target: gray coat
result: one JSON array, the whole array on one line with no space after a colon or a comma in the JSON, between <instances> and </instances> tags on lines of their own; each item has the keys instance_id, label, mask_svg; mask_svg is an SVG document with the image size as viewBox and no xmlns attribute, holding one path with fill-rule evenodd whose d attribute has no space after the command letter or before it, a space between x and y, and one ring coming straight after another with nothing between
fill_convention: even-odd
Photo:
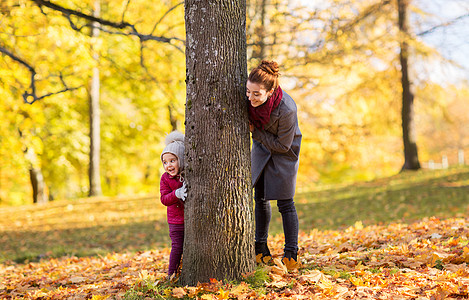
<instances>
[{"instance_id":1,"label":"gray coat","mask_svg":"<svg viewBox=\"0 0 469 300\"><path fill-rule=\"evenodd\" d=\"M256 128L252 133L253 141L251 155L252 186L255 185L264 170L264 195L266 200L279 200L290 199L294 197L296 184L296 180L299 163L299 155L302 135L298 126L297 109L295 102L287 93L283 92L283 96L279 105L272 111L270 120L264 127L264 131Z\"/></svg>"}]
</instances>

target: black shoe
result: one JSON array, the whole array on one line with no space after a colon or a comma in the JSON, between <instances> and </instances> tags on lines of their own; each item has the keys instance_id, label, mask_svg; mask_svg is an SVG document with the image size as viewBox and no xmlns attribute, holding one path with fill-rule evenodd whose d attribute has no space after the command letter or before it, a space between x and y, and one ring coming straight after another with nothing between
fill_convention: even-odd
<instances>
[{"instance_id":1,"label":"black shoe","mask_svg":"<svg viewBox=\"0 0 469 300\"><path fill-rule=\"evenodd\" d=\"M272 259L270 251L267 245L267 243L260 243L256 242L255 244L255 248L256 260L258 263L265 263L267 264Z\"/></svg>"},{"instance_id":2,"label":"black shoe","mask_svg":"<svg viewBox=\"0 0 469 300\"><path fill-rule=\"evenodd\" d=\"M267 243L261 243L255 242L255 251L256 255L261 254L264 256L271 256L270 250L269 249L267 245Z\"/></svg>"},{"instance_id":3,"label":"black shoe","mask_svg":"<svg viewBox=\"0 0 469 300\"><path fill-rule=\"evenodd\" d=\"M293 251L288 251L288 250L284 252L284 256L282 257L289 259L289 260L292 259L295 261L299 261L297 259L297 252Z\"/></svg>"}]
</instances>

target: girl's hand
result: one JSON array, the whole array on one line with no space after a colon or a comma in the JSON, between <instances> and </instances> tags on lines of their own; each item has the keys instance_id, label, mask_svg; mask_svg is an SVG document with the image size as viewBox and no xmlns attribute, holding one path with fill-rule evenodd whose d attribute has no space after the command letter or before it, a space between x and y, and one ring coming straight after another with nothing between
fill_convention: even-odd
<instances>
[{"instance_id":1,"label":"girl's hand","mask_svg":"<svg viewBox=\"0 0 469 300\"><path fill-rule=\"evenodd\" d=\"M182 187L176 190L175 193L176 197L180 199L184 202L187 196L187 188L185 182L184 182Z\"/></svg>"},{"instance_id":2,"label":"girl's hand","mask_svg":"<svg viewBox=\"0 0 469 300\"><path fill-rule=\"evenodd\" d=\"M249 127L251 133L252 132L254 131L254 125L251 123L249 123Z\"/></svg>"}]
</instances>

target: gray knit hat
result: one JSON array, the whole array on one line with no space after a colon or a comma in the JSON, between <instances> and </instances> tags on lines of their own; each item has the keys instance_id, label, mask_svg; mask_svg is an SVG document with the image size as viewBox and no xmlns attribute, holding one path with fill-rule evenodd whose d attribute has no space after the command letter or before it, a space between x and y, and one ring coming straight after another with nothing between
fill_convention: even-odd
<instances>
[{"instance_id":1,"label":"gray knit hat","mask_svg":"<svg viewBox=\"0 0 469 300\"><path fill-rule=\"evenodd\" d=\"M168 153L174 154L178 159L179 161L179 167L181 171L184 169L184 135L180 132L176 130L167 135L165 142L166 146L163 150L161 156L161 161L163 157L163 154Z\"/></svg>"}]
</instances>

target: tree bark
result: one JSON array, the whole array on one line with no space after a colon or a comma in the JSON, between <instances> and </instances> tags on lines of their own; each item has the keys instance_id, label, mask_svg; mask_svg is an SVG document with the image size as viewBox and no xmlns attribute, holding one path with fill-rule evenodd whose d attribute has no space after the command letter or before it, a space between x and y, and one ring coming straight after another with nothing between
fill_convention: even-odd
<instances>
[{"instance_id":1,"label":"tree bark","mask_svg":"<svg viewBox=\"0 0 469 300\"><path fill-rule=\"evenodd\" d=\"M40 204L44 204L48 202L48 200L45 191L45 184L44 180L43 175L40 168L36 168L32 166L31 166L29 171L33 192L33 203Z\"/></svg>"},{"instance_id":2,"label":"tree bark","mask_svg":"<svg viewBox=\"0 0 469 300\"><path fill-rule=\"evenodd\" d=\"M188 196L185 206L185 237L181 283L185 285L194 285L200 282L206 282L211 278L232 280L240 278L242 274L253 270L255 265L251 183L250 174L250 142L245 94L245 83L247 78L246 61L246 1L211 0L205 1L185 0L185 14L187 43L186 48L187 86L185 151L186 155L186 179L188 187Z\"/></svg>"},{"instance_id":3,"label":"tree bark","mask_svg":"<svg viewBox=\"0 0 469 300\"><path fill-rule=\"evenodd\" d=\"M98 66L95 66L92 71L92 75L90 91L90 147L89 186L90 184L89 192L89 196L98 196L102 194L100 175L100 100L100 74ZM100 14L100 0L96 0L94 3L94 8L93 15L98 18ZM95 27L99 26L99 24L95 22L91 34L92 37L97 37L99 34L99 29ZM99 59L99 55L96 51L92 50L93 51L92 55L94 60L98 63Z\"/></svg>"},{"instance_id":4,"label":"tree bark","mask_svg":"<svg viewBox=\"0 0 469 300\"><path fill-rule=\"evenodd\" d=\"M266 49L265 42L266 29L265 25L266 17L266 12L267 0L260 0L259 6L256 10L256 11L260 10L260 24L256 27L255 34L258 40L255 47L254 48L253 54L251 58L258 59L260 64L260 62L264 59L265 59L265 47Z\"/></svg>"},{"instance_id":5,"label":"tree bark","mask_svg":"<svg viewBox=\"0 0 469 300\"><path fill-rule=\"evenodd\" d=\"M411 89L412 85L409 75L408 59L409 55L409 46L407 42L407 39L409 35L408 20L408 8L410 0L398 0L398 20L400 32L400 56L402 93L402 125L403 135L404 153L405 161L402 170L415 170L420 169L420 165L418 157L415 128L414 111L414 96Z\"/></svg>"}]
</instances>

